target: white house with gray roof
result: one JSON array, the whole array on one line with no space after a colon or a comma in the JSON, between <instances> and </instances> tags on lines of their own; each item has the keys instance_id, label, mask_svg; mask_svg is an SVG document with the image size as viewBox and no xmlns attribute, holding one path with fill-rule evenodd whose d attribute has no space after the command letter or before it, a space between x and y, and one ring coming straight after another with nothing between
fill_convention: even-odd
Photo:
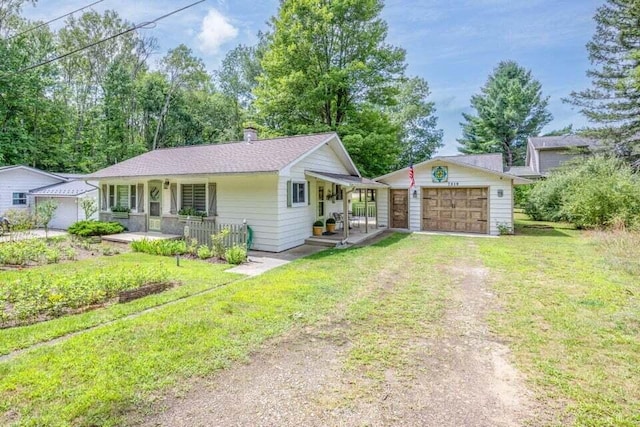
<instances>
[{"instance_id":1,"label":"white house with gray roof","mask_svg":"<svg viewBox=\"0 0 640 427\"><path fill-rule=\"evenodd\" d=\"M97 188L85 182L82 175L75 174L55 173L48 172L24 165L0 166L0 216L4 215L8 210L25 210L34 211L38 203L45 200L54 200L58 206L50 225L51 229L66 229L73 223L84 218L84 212L79 206L79 200L83 197L92 197L97 199Z\"/></svg>"},{"instance_id":2,"label":"white house with gray roof","mask_svg":"<svg viewBox=\"0 0 640 427\"><path fill-rule=\"evenodd\" d=\"M245 141L230 143L192 146L154 150L93 173L87 178L98 181L100 190L100 219L105 220L118 220L131 231L152 231L182 235L185 228L180 214L199 212L207 222L234 225L246 222L253 231L253 248L260 250L278 252L303 244L312 233L312 225L317 220L324 221L335 213L347 211L348 192L358 188L376 189L386 185L362 178L336 133L328 133L259 140L254 132L248 132ZM114 212L118 207L130 210L127 218L114 218Z\"/></svg>"}]
</instances>

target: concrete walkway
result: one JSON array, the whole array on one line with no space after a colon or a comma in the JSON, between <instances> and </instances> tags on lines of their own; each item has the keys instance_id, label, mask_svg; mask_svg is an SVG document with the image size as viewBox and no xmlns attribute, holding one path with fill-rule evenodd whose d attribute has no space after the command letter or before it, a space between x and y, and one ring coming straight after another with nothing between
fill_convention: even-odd
<instances>
[{"instance_id":1,"label":"concrete walkway","mask_svg":"<svg viewBox=\"0 0 640 427\"><path fill-rule=\"evenodd\" d=\"M250 251L248 255L248 262L227 270L228 272L247 275L253 277L280 266L285 265L292 261L319 252L328 248L311 245L302 245L280 253L273 253L258 251Z\"/></svg>"},{"instance_id":2,"label":"concrete walkway","mask_svg":"<svg viewBox=\"0 0 640 427\"><path fill-rule=\"evenodd\" d=\"M10 236L6 234L0 237L0 242L6 242L20 240L25 240L35 238L45 238L45 231L42 229L37 229L24 232L12 232L12 235ZM62 236L66 236L68 232L57 230L49 230L48 235L49 238Z\"/></svg>"}]
</instances>

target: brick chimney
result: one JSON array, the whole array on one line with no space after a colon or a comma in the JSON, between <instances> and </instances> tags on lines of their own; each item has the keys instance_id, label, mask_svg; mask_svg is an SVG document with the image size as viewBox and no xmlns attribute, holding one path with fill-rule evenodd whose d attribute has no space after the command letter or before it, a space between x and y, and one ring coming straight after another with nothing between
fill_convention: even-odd
<instances>
[{"instance_id":1,"label":"brick chimney","mask_svg":"<svg viewBox=\"0 0 640 427\"><path fill-rule=\"evenodd\" d=\"M256 129L252 127L248 127L244 129L243 133L245 142L249 142L256 141L258 138L258 134Z\"/></svg>"}]
</instances>

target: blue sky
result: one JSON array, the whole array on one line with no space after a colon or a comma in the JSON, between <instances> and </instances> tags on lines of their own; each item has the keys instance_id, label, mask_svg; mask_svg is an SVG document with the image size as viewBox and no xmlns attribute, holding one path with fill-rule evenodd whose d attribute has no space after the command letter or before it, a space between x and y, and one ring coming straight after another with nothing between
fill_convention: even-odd
<instances>
[{"instance_id":1,"label":"blue sky","mask_svg":"<svg viewBox=\"0 0 640 427\"><path fill-rule=\"evenodd\" d=\"M389 26L388 42L407 50L408 74L424 77L429 83L432 91L431 98L436 104L439 127L443 129L445 147L438 152L445 155L457 154L457 138L461 137L460 124L462 112L470 112L469 103L471 95L477 93L499 61L511 59L531 70L535 78L541 81L544 94L550 97L550 110L555 119L544 130L558 129L572 123L577 128L587 125L585 119L574 108L561 102L569 93L590 86L585 74L589 66L585 44L590 40L595 28L592 17L604 0L387 0L383 15ZM157 38L161 49L156 56L160 58L165 51L181 43L191 47L198 56L202 57L211 71L215 70L227 51L240 43L254 44L258 30L266 30L268 19L277 12L278 0L255 1L247 0L210 0L158 23L157 27L145 31ZM152 19L189 3L193 0L105 0L93 8L99 11L113 8L125 19L137 23ZM35 7L26 6L24 12L29 18L47 20L88 4L92 0L39 0Z\"/></svg>"}]
</instances>

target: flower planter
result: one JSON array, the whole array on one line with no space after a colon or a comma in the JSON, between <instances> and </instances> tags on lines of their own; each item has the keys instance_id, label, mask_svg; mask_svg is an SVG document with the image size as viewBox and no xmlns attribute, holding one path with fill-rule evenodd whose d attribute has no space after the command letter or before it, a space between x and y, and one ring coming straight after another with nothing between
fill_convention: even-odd
<instances>
[{"instance_id":1,"label":"flower planter","mask_svg":"<svg viewBox=\"0 0 640 427\"><path fill-rule=\"evenodd\" d=\"M113 219L128 219L129 217L129 212L112 212L111 214Z\"/></svg>"},{"instance_id":2,"label":"flower planter","mask_svg":"<svg viewBox=\"0 0 640 427\"><path fill-rule=\"evenodd\" d=\"M335 232L336 226L336 224L334 223L327 223L326 225L327 231L332 233Z\"/></svg>"},{"instance_id":3,"label":"flower planter","mask_svg":"<svg viewBox=\"0 0 640 427\"><path fill-rule=\"evenodd\" d=\"M313 226L313 236L321 236L323 232L323 227L319 226Z\"/></svg>"}]
</instances>

